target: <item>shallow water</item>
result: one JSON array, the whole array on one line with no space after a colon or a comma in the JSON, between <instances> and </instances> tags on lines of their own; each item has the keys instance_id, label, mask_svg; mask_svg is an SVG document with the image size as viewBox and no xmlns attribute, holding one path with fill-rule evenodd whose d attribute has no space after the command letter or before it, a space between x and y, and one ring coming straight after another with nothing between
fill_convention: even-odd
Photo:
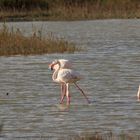
<instances>
[{"instance_id":1,"label":"shallow water","mask_svg":"<svg viewBox=\"0 0 140 140\"><path fill-rule=\"evenodd\" d=\"M27 35L32 33L32 29L37 30L43 29L43 35L49 32L51 32L58 36L74 42L79 46L87 49L83 52L72 54L53 54L38 56L28 56L0 57L0 124L3 126L0 139L53 139L53 140L70 138L85 133L99 132L104 133L108 131L111 131L117 135L122 132L124 132L135 135L140 135L140 103L136 97L138 86L140 83L140 20L97 20L93 21L58 22L23 22L10 23L7 25L19 28ZM92 102L89 106L86 101L79 91L76 90L74 86L71 86L71 96L72 100L70 106L63 105L59 105L60 93L60 87L55 82L54 84L51 78L52 72L48 68L48 63L57 58L64 58L69 59L73 62L75 69L81 73L84 77L79 83Z\"/></svg>"}]
</instances>

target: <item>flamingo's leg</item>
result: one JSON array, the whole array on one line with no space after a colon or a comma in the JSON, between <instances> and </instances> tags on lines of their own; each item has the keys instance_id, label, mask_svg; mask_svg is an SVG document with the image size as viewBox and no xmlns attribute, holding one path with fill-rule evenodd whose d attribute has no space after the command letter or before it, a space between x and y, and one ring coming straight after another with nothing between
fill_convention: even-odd
<instances>
[{"instance_id":1,"label":"flamingo's leg","mask_svg":"<svg viewBox=\"0 0 140 140\"><path fill-rule=\"evenodd\" d=\"M60 104L62 104L64 99L66 95L66 85L65 84L61 84L61 97Z\"/></svg>"},{"instance_id":2,"label":"flamingo's leg","mask_svg":"<svg viewBox=\"0 0 140 140\"><path fill-rule=\"evenodd\" d=\"M66 93L67 101L67 105L71 104L70 103L70 97L69 88L69 84L67 82L66 87Z\"/></svg>"},{"instance_id":3,"label":"flamingo's leg","mask_svg":"<svg viewBox=\"0 0 140 140\"><path fill-rule=\"evenodd\" d=\"M83 90L75 83L74 82L75 85L81 92L87 101L89 104L90 102L88 98L85 94Z\"/></svg>"}]
</instances>

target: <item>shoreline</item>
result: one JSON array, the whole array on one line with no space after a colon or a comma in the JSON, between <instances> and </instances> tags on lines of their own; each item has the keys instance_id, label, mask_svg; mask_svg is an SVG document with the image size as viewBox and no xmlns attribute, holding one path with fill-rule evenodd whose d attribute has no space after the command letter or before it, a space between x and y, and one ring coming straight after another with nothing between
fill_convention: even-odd
<instances>
[{"instance_id":1,"label":"shoreline","mask_svg":"<svg viewBox=\"0 0 140 140\"><path fill-rule=\"evenodd\" d=\"M79 21L83 21L98 20L129 20L130 19L131 20L136 19L134 20L138 19L139 21L140 18L138 17L124 18L119 17L117 18L95 18L91 19L93 18L89 19L80 18L82 19L78 18L80 19L60 19L62 18L55 19L51 18L53 19L49 18L51 19L45 18L46 19L42 18L37 19L35 18L29 18L31 19L25 18L14 18L0 19L0 23L6 22L4 23L9 22L41 22L39 21L45 22L43 21L50 22L48 21L53 22L60 22L58 21L64 22L68 22Z\"/></svg>"},{"instance_id":2,"label":"shoreline","mask_svg":"<svg viewBox=\"0 0 140 140\"><path fill-rule=\"evenodd\" d=\"M74 22L78 21L76 22L81 21L90 21L105 20L140 20L140 18L134 18L136 17L132 18L110 18L96 19L81 19L77 20L79 19L75 20L77 19L73 20L64 20L60 19L56 20L54 19L50 20L52 19L47 20L41 19L35 20L31 19L33 20L20 19L16 20L17 19L8 20L4 21L6 20L0 20L1 25L2 23L15 22Z\"/></svg>"},{"instance_id":3,"label":"shoreline","mask_svg":"<svg viewBox=\"0 0 140 140\"><path fill-rule=\"evenodd\" d=\"M98 20L110 20L117 19L115 20L120 19L124 20L131 19L140 19L140 17L134 17L136 16L128 17L112 17L114 16L110 17L98 18L69 18L69 19L61 17L53 18L55 17L41 17L37 18L27 17L22 18L22 16L18 17L19 18L15 17L11 17L1 18L0 16L0 22L26 22L41 21L57 21L55 22L60 21L67 21L65 22L70 21L83 21Z\"/></svg>"}]
</instances>

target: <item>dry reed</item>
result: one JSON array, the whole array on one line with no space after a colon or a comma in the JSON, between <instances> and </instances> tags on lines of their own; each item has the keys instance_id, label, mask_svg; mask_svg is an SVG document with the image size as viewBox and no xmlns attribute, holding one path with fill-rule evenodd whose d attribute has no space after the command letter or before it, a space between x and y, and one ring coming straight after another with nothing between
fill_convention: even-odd
<instances>
[{"instance_id":1,"label":"dry reed","mask_svg":"<svg viewBox=\"0 0 140 140\"><path fill-rule=\"evenodd\" d=\"M19 2L17 5L13 2L16 0L10 1L11 0L6 0L7 2L3 7L1 2L0 5L0 19L4 21L9 20L65 20L94 19L118 18L140 18L140 1L138 0L58 0L52 0L54 1L46 0L39 0L41 1L33 0L29 0L17 1ZM9 4L8 2L12 2Z\"/></svg>"},{"instance_id":2,"label":"dry reed","mask_svg":"<svg viewBox=\"0 0 140 140\"><path fill-rule=\"evenodd\" d=\"M11 32L8 27L4 24L3 27L0 28L0 56L19 55L31 55L49 53L74 53L74 52L79 50L80 49L76 48L74 44L64 40L65 39L60 39L56 37L55 37L51 34L46 37L46 38L41 35L42 34L41 31L35 32L32 35L28 36L24 36L23 33L21 33L20 29L16 29L16 31L11 30Z\"/></svg>"}]
</instances>

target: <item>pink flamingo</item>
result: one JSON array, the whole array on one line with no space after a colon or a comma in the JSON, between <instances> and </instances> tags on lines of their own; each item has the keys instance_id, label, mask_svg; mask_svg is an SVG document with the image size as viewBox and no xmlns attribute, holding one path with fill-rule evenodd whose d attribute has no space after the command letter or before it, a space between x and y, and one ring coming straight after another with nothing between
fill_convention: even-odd
<instances>
[{"instance_id":1,"label":"pink flamingo","mask_svg":"<svg viewBox=\"0 0 140 140\"><path fill-rule=\"evenodd\" d=\"M83 91L77 84L76 82L80 80L81 78L80 74L77 72L69 68L63 68L62 69L61 64L59 60L54 60L56 61L52 61L54 62L52 63L48 66L52 69L50 70L54 70L54 72L52 76L53 81L58 82L56 83L60 83L64 85L65 91L63 93L63 97L62 95L61 101L63 101L65 95L64 94L65 92L67 99L67 105L71 104L70 103L70 99L69 86L70 83L74 83L74 84L81 92L84 96L88 102L89 104L90 102L89 100ZM54 66L59 65L56 67Z\"/></svg>"},{"instance_id":2,"label":"pink flamingo","mask_svg":"<svg viewBox=\"0 0 140 140\"><path fill-rule=\"evenodd\" d=\"M140 101L140 84L139 86L137 96Z\"/></svg>"},{"instance_id":3,"label":"pink flamingo","mask_svg":"<svg viewBox=\"0 0 140 140\"><path fill-rule=\"evenodd\" d=\"M61 66L61 70L63 68L71 69L72 68L72 64L71 61L64 59L58 59L57 61L59 61ZM66 96L66 85L63 83L58 82L58 81L55 80L53 81L61 84L61 97L60 104L62 104L65 96ZM54 65L54 64L56 61L56 60L54 61L49 65L49 68L53 70L57 70L59 67L59 65L57 64ZM51 68L52 66L53 64L53 69Z\"/></svg>"}]
</instances>

